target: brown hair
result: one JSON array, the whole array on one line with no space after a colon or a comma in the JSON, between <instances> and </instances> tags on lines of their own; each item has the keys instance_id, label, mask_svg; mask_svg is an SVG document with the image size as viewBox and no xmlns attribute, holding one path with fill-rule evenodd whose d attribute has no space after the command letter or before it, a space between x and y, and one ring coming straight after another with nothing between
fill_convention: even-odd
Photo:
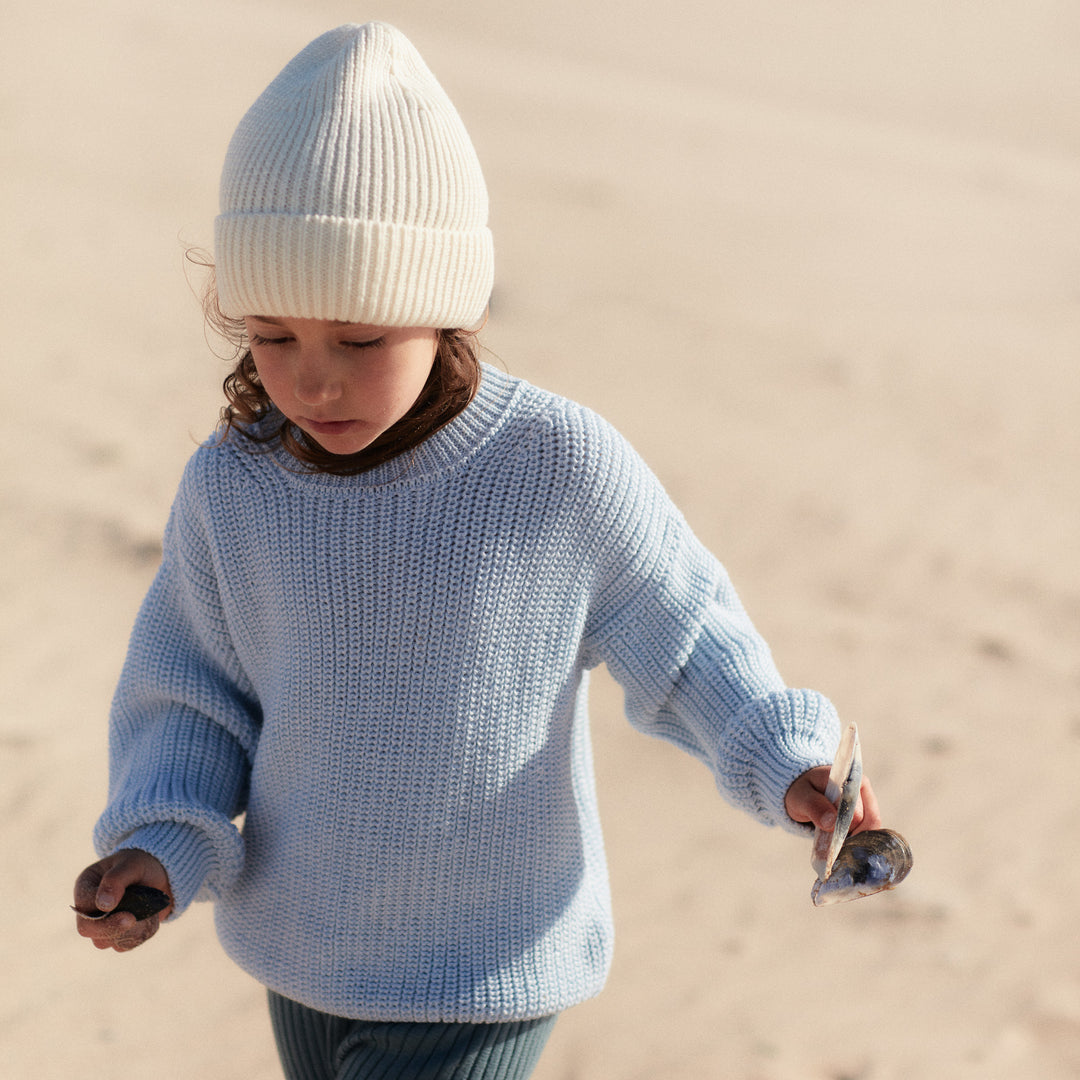
<instances>
[{"instance_id":1,"label":"brown hair","mask_svg":"<svg viewBox=\"0 0 1080 1080\"><path fill-rule=\"evenodd\" d=\"M252 443L270 448L278 441L294 458L315 471L355 476L410 450L446 425L470 403L478 388L481 375L474 330L438 329L434 364L419 397L408 413L361 451L346 456L329 453L277 410L261 383L247 339L243 320L227 317L219 308L212 263L205 254L189 252L188 259L208 271L208 280L202 300L208 325L235 349L235 365L222 384L227 401L220 414L222 439L235 432Z\"/></svg>"}]
</instances>

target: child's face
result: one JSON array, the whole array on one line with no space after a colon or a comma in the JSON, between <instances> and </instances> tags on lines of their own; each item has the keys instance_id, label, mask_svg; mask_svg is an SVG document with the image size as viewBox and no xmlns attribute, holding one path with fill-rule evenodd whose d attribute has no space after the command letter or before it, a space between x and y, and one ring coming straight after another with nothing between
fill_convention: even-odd
<instances>
[{"instance_id":1,"label":"child's face","mask_svg":"<svg viewBox=\"0 0 1080 1080\"><path fill-rule=\"evenodd\" d=\"M250 316L244 319L254 362L263 386L278 410L328 452L345 455L361 451L408 412L422 391L433 364L437 343L437 330L422 328L384 328L325 320Z\"/></svg>"}]
</instances>

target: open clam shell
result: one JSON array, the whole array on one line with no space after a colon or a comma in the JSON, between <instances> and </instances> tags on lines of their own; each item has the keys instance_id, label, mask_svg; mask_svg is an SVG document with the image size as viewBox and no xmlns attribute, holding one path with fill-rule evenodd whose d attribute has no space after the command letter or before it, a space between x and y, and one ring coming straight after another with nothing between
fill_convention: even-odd
<instances>
[{"instance_id":1,"label":"open clam shell","mask_svg":"<svg viewBox=\"0 0 1080 1080\"><path fill-rule=\"evenodd\" d=\"M852 722L843 732L829 778L825 794L836 807L837 818L835 828L830 832L815 829L811 863L820 881L827 878L850 829L858 799L862 776L862 758L857 726Z\"/></svg>"},{"instance_id":2,"label":"open clam shell","mask_svg":"<svg viewBox=\"0 0 1080 1080\"><path fill-rule=\"evenodd\" d=\"M857 899L894 888L906 877L914 864L910 846L899 833L888 829L868 830L854 836L849 836L862 780L862 759L857 727L853 722L843 733L830 774L826 794L836 807L837 819L835 829L830 833L815 829L811 863L818 877L812 888L811 896L815 906L823 906Z\"/></svg>"}]
</instances>

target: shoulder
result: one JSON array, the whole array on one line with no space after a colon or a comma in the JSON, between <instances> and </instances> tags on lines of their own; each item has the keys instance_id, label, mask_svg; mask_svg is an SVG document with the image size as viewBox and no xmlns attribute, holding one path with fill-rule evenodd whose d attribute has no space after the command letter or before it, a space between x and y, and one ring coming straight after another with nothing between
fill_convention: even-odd
<instances>
[{"instance_id":1,"label":"shoulder","mask_svg":"<svg viewBox=\"0 0 1080 1080\"><path fill-rule=\"evenodd\" d=\"M552 462L572 468L595 467L602 463L625 459L640 463L640 459L628 442L611 423L591 408L550 390L541 388L521 378L485 368L485 377L514 388L513 406L508 413L507 435L516 440L526 439L551 458Z\"/></svg>"},{"instance_id":2,"label":"shoulder","mask_svg":"<svg viewBox=\"0 0 1080 1080\"><path fill-rule=\"evenodd\" d=\"M246 500L248 494L265 499L267 486L272 485L279 470L264 445L247 440L238 432L219 429L207 437L187 461L180 480L174 509L198 515L214 511L223 504L235 505Z\"/></svg>"},{"instance_id":3,"label":"shoulder","mask_svg":"<svg viewBox=\"0 0 1080 1080\"><path fill-rule=\"evenodd\" d=\"M652 517L659 511L667 515L673 509L660 481L624 436L610 422L592 408L517 378L515 402L506 430L533 482L544 483L562 492L564 506L594 518L601 529Z\"/></svg>"}]
</instances>

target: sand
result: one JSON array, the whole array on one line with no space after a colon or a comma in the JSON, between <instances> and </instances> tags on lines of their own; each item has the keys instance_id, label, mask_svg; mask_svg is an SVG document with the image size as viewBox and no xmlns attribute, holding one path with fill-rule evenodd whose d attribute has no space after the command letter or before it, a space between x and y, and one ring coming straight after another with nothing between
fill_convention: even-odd
<instances>
[{"instance_id":1,"label":"sand","mask_svg":"<svg viewBox=\"0 0 1080 1080\"><path fill-rule=\"evenodd\" d=\"M1080 761L1080 364L1080 10L1068 0L885 4L819 0L531 5L388 0L365 9L333 0L191 0L181 5L45 0L12 6L0 37L4 310L0 339L7 458L0 483L0 751L4 757L0 1073L15 1080L95 1075L223 1080L279 1077L260 988L223 958L202 905L130 956L98 953L74 934L67 903L105 793L105 717L134 611L155 569L160 534L184 460L215 422L223 366L210 352L182 261L184 244L210 245L219 167L231 129L254 96L304 42L337 23L380 16L413 37L461 110L486 167L499 274L486 344L508 370L597 407L635 443L731 574L789 683L822 689L859 728L886 821L911 839L917 868L898 892L832 910L810 907L809 845L730 810L698 764L622 721L618 688L598 679L593 720L618 927L617 960L606 992L562 1017L536 1080L998 1080L1080 1075L1080 964L1075 779Z\"/></svg>"}]
</instances>

